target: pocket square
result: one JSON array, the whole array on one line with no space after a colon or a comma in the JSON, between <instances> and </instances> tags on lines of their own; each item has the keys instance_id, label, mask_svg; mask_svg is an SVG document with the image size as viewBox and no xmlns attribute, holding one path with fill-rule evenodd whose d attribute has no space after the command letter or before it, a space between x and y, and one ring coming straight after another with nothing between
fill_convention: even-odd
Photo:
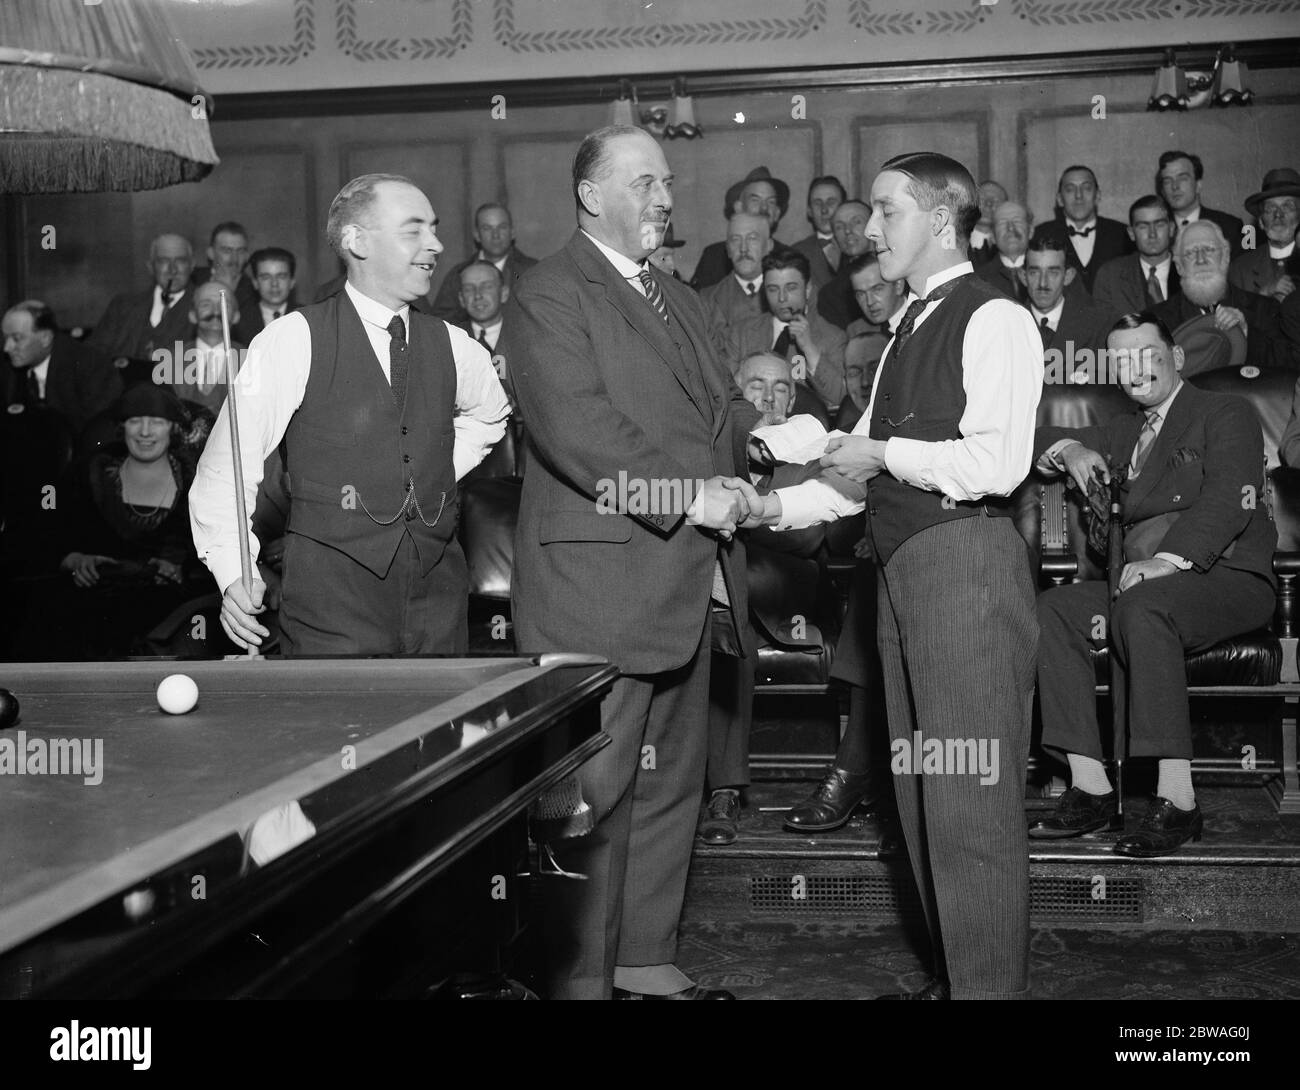
<instances>
[{"instance_id":1,"label":"pocket square","mask_svg":"<svg viewBox=\"0 0 1300 1090\"><path fill-rule=\"evenodd\" d=\"M1201 454L1194 449L1186 447L1181 447L1174 451L1169 460L1169 467L1175 469L1188 464L1192 462L1201 460Z\"/></svg>"}]
</instances>

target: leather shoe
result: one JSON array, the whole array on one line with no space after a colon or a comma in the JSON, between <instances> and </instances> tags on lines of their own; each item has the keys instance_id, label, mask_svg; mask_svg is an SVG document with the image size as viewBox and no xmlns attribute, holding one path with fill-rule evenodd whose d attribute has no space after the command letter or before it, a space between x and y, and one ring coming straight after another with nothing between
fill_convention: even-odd
<instances>
[{"instance_id":1,"label":"leather shoe","mask_svg":"<svg viewBox=\"0 0 1300 1090\"><path fill-rule=\"evenodd\" d=\"M1114 790L1102 795L1093 795L1072 786L1059 797L1054 814L1037 822L1028 829L1028 836L1037 839L1058 839L1078 836L1103 829L1108 825L1117 812L1117 796Z\"/></svg>"},{"instance_id":2,"label":"leather shoe","mask_svg":"<svg viewBox=\"0 0 1300 1090\"><path fill-rule=\"evenodd\" d=\"M909 993L892 993L875 997L880 1000L950 1000L949 986L946 981L931 979L920 991Z\"/></svg>"},{"instance_id":3,"label":"leather shoe","mask_svg":"<svg viewBox=\"0 0 1300 1090\"><path fill-rule=\"evenodd\" d=\"M1198 805L1189 811L1178 809L1170 800L1157 796L1135 833L1122 837L1113 847L1113 852L1130 857L1148 858L1174 854L1186 840L1200 841L1203 833L1203 817Z\"/></svg>"},{"instance_id":4,"label":"leather shoe","mask_svg":"<svg viewBox=\"0 0 1300 1090\"><path fill-rule=\"evenodd\" d=\"M695 984L681 991L668 994L648 994L624 990L617 987L613 987L613 999L618 1000L736 1000L734 994L721 989L709 989Z\"/></svg>"},{"instance_id":5,"label":"leather shoe","mask_svg":"<svg viewBox=\"0 0 1300 1090\"><path fill-rule=\"evenodd\" d=\"M833 766L815 789L810 797L792 808L787 814L784 823L785 829L807 833L831 831L839 828L847 823L856 808L864 804L869 810L878 803L871 772L853 773Z\"/></svg>"},{"instance_id":6,"label":"leather shoe","mask_svg":"<svg viewBox=\"0 0 1300 1090\"><path fill-rule=\"evenodd\" d=\"M722 789L713 792L708 802L706 811L697 828L697 837L704 843L710 845L729 845L738 839L738 823L741 810L740 793L733 789Z\"/></svg>"}]
</instances>

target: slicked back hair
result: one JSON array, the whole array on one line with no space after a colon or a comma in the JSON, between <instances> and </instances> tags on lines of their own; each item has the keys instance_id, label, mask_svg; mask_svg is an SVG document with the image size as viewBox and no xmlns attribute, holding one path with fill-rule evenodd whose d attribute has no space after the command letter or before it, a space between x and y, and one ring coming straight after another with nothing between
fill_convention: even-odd
<instances>
[{"instance_id":1,"label":"slicked back hair","mask_svg":"<svg viewBox=\"0 0 1300 1090\"><path fill-rule=\"evenodd\" d=\"M235 221L223 221L214 227L210 235L209 246L215 246L218 235L225 233L242 235L247 242L249 236L247 230L239 223Z\"/></svg>"},{"instance_id":2,"label":"slicked back hair","mask_svg":"<svg viewBox=\"0 0 1300 1090\"><path fill-rule=\"evenodd\" d=\"M327 217L326 234L330 246L340 258L345 258L346 252L342 242L342 232L345 226L351 223L359 223L372 207L376 198L376 188L383 183L407 184L415 188L415 183L405 176L383 173L360 175L346 183L332 201Z\"/></svg>"},{"instance_id":3,"label":"slicked back hair","mask_svg":"<svg viewBox=\"0 0 1300 1090\"><path fill-rule=\"evenodd\" d=\"M20 312L28 314L32 321L32 328L33 332L45 331L58 332L54 314L51 308L43 302L38 300L24 300L13 305L6 312Z\"/></svg>"},{"instance_id":4,"label":"slicked back hair","mask_svg":"<svg viewBox=\"0 0 1300 1090\"><path fill-rule=\"evenodd\" d=\"M296 260L292 252L284 248L278 247L266 247L254 252L249 259L249 266L255 278L258 273L258 265L265 261L278 261L287 263L291 277L296 277Z\"/></svg>"},{"instance_id":5,"label":"slicked back hair","mask_svg":"<svg viewBox=\"0 0 1300 1090\"><path fill-rule=\"evenodd\" d=\"M803 253L796 251L790 251L781 253L773 253L766 256L762 262L762 271L793 269L800 274L806 286L811 281L811 268L809 260Z\"/></svg>"},{"instance_id":6,"label":"slicked back hair","mask_svg":"<svg viewBox=\"0 0 1300 1090\"><path fill-rule=\"evenodd\" d=\"M1174 217L1167 204L1162 197L1155 194L1147 194L1134 201L1129 208L1128 217L1129 226L1132 226L1136 212L1148 208L1158 208L1164 211L1168 219L1172 222Z\"/></svg>"},{"instance_id":7,"label":"slicked back hair","mask_svg":"<svg viewBox=\"0 0 1300 1090\"><path fill-rule=\"evenodd\" d=\"M1164 322L1152 310L1146 310L1139 312L1130 312L1120 317L1112 326L1108 332L1135 330L1144 325L1152 325L1157 329L1161 339L1169 349L1173 350L1177 345L1172 333Z\"/></svg>"},{"instance_id":8,"label":"slicked back hair","mask_svg":"<svg viewBox=\"0 0 1300 1090\"><path fill-rule=\"evenodd\" d=\"M881 166L881 171L897 171L911 179L906 190L924 212L943 206L950 209L957 242L964 249L968 247L970 234L980 219L978 191L971 173L956 160L936 152L916 152L896 156Z\"/></svg>"},{"instance_id":9,"label":"slicked back hair","mask_svg":"<svg viewBox=\"0 0 1300 1090\"><path fill-rule=\"evenodd\" d=\"M873 249L865 252L852 259L846 267L850 278L858 273L878 264L879 260L877 252Z\"/></svg>"},{"instance_id":10,"label":"slicked back hair","mask_svg":"<svg viewBox=\"0 0 1300 1090\"><path fill-rule=\"evenodd\" d=\"M1066 168L1062 172L1058 180L1058 192L1063 184L1066 176L1073 172L1086 172L1092 180L1095 189L1099 192L1100 188L1097 178L1091 167L1081 164L1074 164Z\"/></svg>"},{"instance_id":11,"label":"slicked back hair","mask_svg":"<svg viewBox=\"0 0 1300 1090\"><path fill-rule=\"evenodd\" d=\"M1025 252L1048 252L1048 251L1065 253L1067 244L1066 240L1061 234L1049 231L1031 239Z\"/></svg>"},{"instance_id":12,"label":"slicked back hair","mask_svg":"<svg viewBox=\"0 0 1300 1090\"><path fill-rule=\"evenodd\" d=\"M848 201L848 195L844 186L836 176L832 175L816 176L809 185L808 192L808 200L810 201L814 189L820 186L834 186L839 192L841 202Z\"/></svg>"},{"instance_id":13,"label":"slicked back hair","mask_svg":"<svg viewBox=\"0 0 1300 1090\"><path fill-rule=\"evenodd\" d=\"M627 125L608 125L587 134L581 142L575 154L572 169L572 186L576 209L582 212L583 206L579 194L579 186L585 180L601 182L613 171L607 147L612 139L646 132L639 127Z\"/></svg>"}]
</instances>

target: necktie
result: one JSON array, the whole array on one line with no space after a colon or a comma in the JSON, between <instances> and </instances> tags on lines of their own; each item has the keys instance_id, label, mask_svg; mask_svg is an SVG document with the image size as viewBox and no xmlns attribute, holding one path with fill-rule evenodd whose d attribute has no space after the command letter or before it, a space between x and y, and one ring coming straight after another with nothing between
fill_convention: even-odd
<instances>
[{"instance_id":1,"label":"necktie","mask_svg":"<svg viewBox=\"0 0 1300 1090\"><path fill-rule=\"evenodd\" d=\"M829 241L823 245L822 250L828 263L833 270L838 271L841 254L838 247L834 241Z\"/></svg>"},{"instance_id":2,"label":"necktie","mask_svg":"<svg viewBox=\"0 0 1300 1090\"><path fill-rule=\"evenodd\" d=\"M1139 475L1148 456L1156 438L1156 425L1160 418L1159 414L1155 409L1145 410L1145 420L1139 435L1132 455L1128 477L1131 480Z\"/></svg>"},{"instance_id":3,"label":"necktie","mask_svg":"<svg viewBox=\"0 0 1300 1090\"><path fill-rule=\"evenodd\" d=\"M1044 349L1049 347L1053 337L1054 331L1050 325L1046 315L1040 319L1039 329Z\"/></svg>"},{"instance_id":4,"label":"necktie","mask_svg":"<svg viewBox=\"0 0 1300 1090\"><path fill-rule=\"evenodd\" d=\"M33 369L28 369L25 382L26 392L25 398L27 405L31 407L39 406L42 402L40 391L39 381Z\"/></svg>"},{"instance_id":5,"label":"necktie","mask_svg":"<svg viewBox=\"0 0 1300 1090\"><path fill-rule=\"evenodd\" d=\"M1080 229L1068 225L1068 231L1070 236L1087 238L1095 229L1095 224L1086 228Z\"/></svg>"},{"instance_id":6,"label":"necktie","mask_svg":"<svg viewBox=\"0 0 1300 1090\"><path fill-rule=\"evenodd\" d=\"M643 268L639 274L639 278L645 289L647 300L664 321L668 323L668 312L665 299L661 289L648 269Z\"/></svg>"},{"instance_id":7,"label":"necktie","mask_svg":"<svg viewBox=\"0 0 1300 1090\"><path fill-rule=\"evenodd\" d=\"M395 315L386 328L390 335L390 378L393 395L399 409L403 409L406 394L408 370L406 331L400 315Z\"/></svg>"},{"instance_id":8,"label":"necktie","mask_svg":"<svg viewBox=\"0 0 1300 1090\"><path fill-rule=\"evenodd\" d=\"M281 316L282 312L279 310L274 310L272 316L272 321L277 320Z\"/></svg>"},{"instance_id":9,"label":"necktie","mask_svg":"<svg viewBox=\"0 0 1300 1090\"><path fill-rule=\"evenodd\" d=\"M746 283L745 289L748 296L752 296L756 293L757 289L754 283Z\"/></svg>"},{"instance_id":10,"label":"necktie","mask_svg":"<svg viewBox=\"0 0 1300 1090\"><path fill-rule=\"evenodd\" d=\"M492 347L487 341L484 328L480 327L477 338L477 341L490 353L492 353Z\"/></svg>"},{"instance_id":11,"label":"necktie","mask_svg":"<svg viewBox=\"0 0 1300 1090\"><path fill-rule=\"evenodd\" d=\"M791 347L791 336L789 326L785 325L776 339L771 351L776 355L784 357Z\"/></svg>"},{"instance_id":12,"label":"necktie","mask_svg":"<svg viewBox=\"0 0 1300 1090\"><path fill-rule=\"evenodd\" d=\"M1155 266L1150 266L1146 286L1147 293L1150 301L1157 304L1165 301L1163 292L1161 288L1159 278Z\"/></svg>"},{"instance_id":13,"label":"necktie","mask_svg":"<svg viewBox=\"0 0 1300 1090\"><path fill-rule=\"evenodd\" d=\"M961 283L969 277L959 275L936 288L924 299L916 299L907 308L895 334L892 357L897 357L912 334L915 322L929 303L940 301L948 295Z\"/></svg>"}]
</instances>

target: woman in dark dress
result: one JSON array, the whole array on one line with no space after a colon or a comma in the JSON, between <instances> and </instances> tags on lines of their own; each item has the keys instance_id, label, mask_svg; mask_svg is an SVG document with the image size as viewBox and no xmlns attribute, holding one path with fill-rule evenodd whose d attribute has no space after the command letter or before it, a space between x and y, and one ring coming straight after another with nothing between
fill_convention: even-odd
<instances>
[{"instance_id":1,"label":"woman in dark dress","mask_svg":"<svg viewBox=\"0 0 1300 1090\"><path fill-rule=\"evenodd\" d=\"M53 605L62 656L83 660L132 654L148 631L182 603L207 591L210 583L195 556L189 526L187 495L194 471L194 459L180 440L187 418L180 402L168 389L142 383L124 392L114 413L120 424L121 440L96 450L76 470L58 505L62 526L61 570L68 574Z\"/></svg>"}]
</instances>

